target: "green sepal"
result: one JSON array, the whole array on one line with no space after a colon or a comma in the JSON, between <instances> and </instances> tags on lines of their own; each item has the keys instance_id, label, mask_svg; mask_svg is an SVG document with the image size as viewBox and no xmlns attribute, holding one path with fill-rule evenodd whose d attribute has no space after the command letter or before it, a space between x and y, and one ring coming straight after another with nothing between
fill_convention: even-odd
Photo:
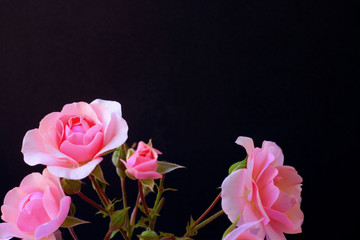
<instances>
[{"instance_id":1,"label":"green sepal","mask_svg":"<svg viewBox=\"0 0 360 240\"><path fill-rule=\"evenodd\" d=\"M73 217L75 215L76 211L76 207L72 201L71 200L70 208L68 213L68 217L69 216Z\"/></svg>"},{"instance_id":2,"label":"green sepal","mask_svg":"<svg viewBox=\"0 0 360 240\"><path fill-rule=\"evenodd\" d=\"M243 160L239 162L237 162L231 165L228 171L229 175L230 174L235 171L242 168L246 168L247 164L247 155L246 158Z\"/></svg>"},{"instance_id":3,"label":"green sepal","mask_svg":"<svg viewBox=\"0 0 360 240\"><path fill-rule=\"evenodd\" d=\"M113 231L110 237L111 240L119 231L120 230L116 230L114 231Z\"/></svg>"},{"instance_id":4,"label":"green sepal","mask_svg":"<svg viewBox=\"0 0 360 240\"><path fill-rule=\"evenodd\" d=\"M82 183L80 180L72 180L63 178L62 180L61 178L61 185L64 191L67 195L73 195L77 193L78 192L80 192Z\"/></svg>"},{"instance_id":5,"label":"green sepal","mask_svg":"<svg viewBox=\"0 0 360 240\"><path fill-rule=\"evenodd\" d=\"M145 196L150 192L154 192L155 181L152 179L144 179L140 180L141 182L142 183L144 196Z\"/></svg>"},{"instance_id":6,"label":"green sepal","mask_svg":"<svg viewBox=\"0 0 360 240\"><path fill-rule=\"evenodd\" d=\"M241 214L240 214L236 220L227 228L222 237L223 240L226 236L227 235L235 229L240 218Z\"/></svg>"},{"instance_id":7,"label":"green sepal","mask_svg":"<svg viewBox=\"0 0 360 240\"><path fill-rule=\"evenodd\" d=\"M89 221L86 221L76 218L77 217L67 216L65 220L60 227L66 228L71 227L77 226L78 225L90 223Z\"/></svg>"},{"instance_id":8,"label":"green sepal","mask_svg":"<svg viewBox=\"0 0 360 240\"><path fill-rule=\"evenodd\" d=\"M125 225L127 213L130 207L127 207L127 208L120 210L114 212L111 216L110 224L110 228L113 232L114 231L121 228Z\"/></svg>"},{"instance_id":9,"label":"green sepal","mask_svg":"<svg viewBox=\"0 0 360 240\"><path fill-rule=\"evenodd\" d=\"M162 161L158 161L158 163L157 172L161 174L165 174L180 168L185 168L185 167L180 165L168 162Z\"/></svg>"},{"instance_id":10,"label":"green sepal","mask_svg":"<svg viewBox=\"0 0 360 240\"><path fill-rule=\"evenodd\" d=\"M127 150L126 157L126 162L128 160L135 151L135 150L131 148Z\"/></svg>"},{"instance_id":11,"label":"green sepal","mask_svg":"<svg viewBox=\"0 0 360 240\"><path fill-rule=\"evenodd\" d=\"M107 185L109 185L106 181L103 174L102 170L99 164L98 164L92 172L91 174L98 180L103 183Z\"/></svg>"}]
</instances>

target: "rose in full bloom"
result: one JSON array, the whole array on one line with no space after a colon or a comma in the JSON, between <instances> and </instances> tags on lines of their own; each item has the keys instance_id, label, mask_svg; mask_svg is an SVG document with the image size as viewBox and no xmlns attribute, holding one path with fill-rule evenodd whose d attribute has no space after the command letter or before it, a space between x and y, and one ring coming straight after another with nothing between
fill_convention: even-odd
<instances>
[{"instance_id":1,"label":"rose in full bloom","mask_svg":"<svg viewBox=\"0 0 360 240\"><path fill-rule=\"evenodd\" d=\"M136 150L130 157L127 161L122 160L122 161L126 167L128 172L137 179L157 179L162 177L162 175L156 171L158 166L158 162L157 160L158 156L161 152L154 148L148 145L141 141L138 145Z\"/></svg>"},{"instance_id":2,"label":"rose in full bloom","mask_svg":"<svg viewBox=\"0 0 360 240\"><path fill-rule=\"evenodd\" d=\"M13 237L21 238L26 240L31 239L55 240L58 233L55 233L64 221L68 214L71 202L71 198L65 195L61 187L59 178L53 175L46 169L41 173L32 173L26 176L22 181L19 187L15 187L6 194L3 205L1 207L2 219L6 223L0 223L0 239L9 239Z\"/></svg>"},{"instance_id":3,"label":"rose in full bloom","mask_svg":"<svg viewBox=\"0 0 360 240\"><path fill-rule=\"evenodd\" d=\"M255 221L262 219L259 231L257 235L262 238L266 237L269 240L281 240L286 239L283 233L300 233L304 216L300 208L301 198L301 185L302 179L294 168L290 166L283 166L284 157L281 149L274 142L264 141L261 148L255 148L251 138L243 137L238 137L236 143L242 146L246 149L248 155L246 168L237 170L233 172L226 178L222 184L222 208L232 222L233 222L240 216L238 224L239 226L248 222Z\"/></svg>"},{"instance_id":4,"label":"rose in full bloom","mask_svg":"<svg viewBox=\"0 0 360 240\"><path fill-rule=\"evenodd\" d=\"M22 151L26 163L32 166L38 164L46 165L51 173L57 176L69 179L82 179L88 176L92 171L102 160L101 155L118 147L126 141L128 128L126 121L122 118L121 105L117 102L97 99L90 103L80 102L65 105L60 112L53 112L45 116L41 121L38 129L34 129L27 132L23 140Z\"/></svg>"},{"instance_id":5,"label":"rose in full bloom","mask_svg":"<svg viewBox=\"0 0 360 240\"><path fill-rule=\"evenodd\" d=\"M264 240L255 234L258 230L258 224L261 220L258 221L249 222L244 224L243 224L232 231L227 235L226 236L223 240Z\"/></svg>"}]
</instances>

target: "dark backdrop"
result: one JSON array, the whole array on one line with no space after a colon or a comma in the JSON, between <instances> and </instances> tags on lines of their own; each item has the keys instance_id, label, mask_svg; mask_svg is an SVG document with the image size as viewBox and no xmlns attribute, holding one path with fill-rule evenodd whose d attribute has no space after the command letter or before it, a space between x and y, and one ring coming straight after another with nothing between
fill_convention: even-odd
<instances>
[{"instance_id":1,"label":"dark backdrop","mask_svg":"<svg viewBox=\"0 0 360 240\"><path fill-rule=\"evenodd\" d=\"M91 101L98 98L120 101L124 116L129 126L129 143L152 138L155 146L164 153L160 159L184 165L188 168L169 174L166 185L180 190L164 194L167 200L158 225L159 230L183 234L190 215L198 217L219 192L218 188L227 174L227 169L232 163L245 158L245 150L233 143L239 135L252 137L258 147L264 139L274 141L282 148L285 155L285 164L294 166L303 177L302 208L305 215L303 234L288 236L288 239L320 239L349 236L355 232L355 175L353 170L358 158L356 153L359 109L356 104L358 88L354 84L356 64L350 60L357 51L350 32L352 19L342 4L270 1L238 1L234 4L217 1L74 1L6 1L0 0L0 106L1 198L12 188L18 185L24 176L34 171L42 171L42 166L31 167L24 164L20 148L25 131L38 127L39 121L48 113L61 110L64 104L76 101ZM75 197L74 201L79 204L77 216L93 221L93 225L74 227L80 239L103 239L108 223L101 223L102 217ZM196 239L220 239L229 222L225 216L200 231ZM108 156L101 165L111 186L110 197L120 197L120 185ZM135 200L136 186L129 181L130 202ZM92 195L92 189L85 180L84 191ZM71 238L64 230L65 239Z\"/></svg>"}]
</instances>

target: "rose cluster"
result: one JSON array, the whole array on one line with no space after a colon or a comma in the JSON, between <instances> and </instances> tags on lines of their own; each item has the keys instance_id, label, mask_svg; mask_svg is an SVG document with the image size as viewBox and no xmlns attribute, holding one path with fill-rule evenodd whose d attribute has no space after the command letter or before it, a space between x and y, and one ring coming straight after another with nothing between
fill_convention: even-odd
<instances>
[{"instance_id":1,"label":"rose cluster","mask_svg":"<svg viewBox=\"0 0 360 240\"><path fill-rule=\"evenodd\" d=\"M208 210L196 221L191 220L188 224L185 235L181 238L169 233L155 233L155 223L164 202L163 193L169 189L163 188L165 174L183 166L157 160L161 152L152 147L151 139L148 144L142 141L130 148L126 144L128 128L126 121L122 118L121 105L117 102L98 99L90 103L80 102L65 105L60 112L53 112L47 115L40 121L39 128L28 131L23 139L22 152L26 163L31 166L41 164L46 166L42 173L32 173L26 176L19 185L8 192L1 207L1 219L5 222L0 224L0 239L21 238L25 240L62 240L60 227L67 227L75 240L77 239L71 227L82 222L74 217L71 208L71 197L66 195L77 194L106 216L110 216L109 230L104 239L110 239L119 231L125 239L131 239L134 229L140 226L145 229L138 239L162 240L169 239L186 240L195 235L199 229L222 214L226 214L232 223L223 236L223 240L249 240L254 239L281 240L286 239L284 233L289 234L300 233L304 217L300 208L302 179L293 167L283 165L284 157L281 148L273 142L264 141L261 148L255 147L252 139L247 137L238 137L236 143L244 147L247 153L245 160L233 164L229 170L229 174L222 183L221 192ZM115 211L114 207L116 202L108 199L102 186L106 184L99 164L103 159L103 155L113 152L112 161L121 180L123 209ZM139 191L135 206L130 216L126 200L125 181L126 177L138 181ZM103 205L99 205L80 192L81 180L89 177ZM145 198L147 193L154 192L154 186L158 192L153 207L148 209ZM221 198L222 210L205 220L202 220ZM139 222L135 224L138 208L145 214ZM67 219L75 221L73 225L69 224ZM155 184L155 179L160 179L160 184Z\"/></svg>"}]
</instances>

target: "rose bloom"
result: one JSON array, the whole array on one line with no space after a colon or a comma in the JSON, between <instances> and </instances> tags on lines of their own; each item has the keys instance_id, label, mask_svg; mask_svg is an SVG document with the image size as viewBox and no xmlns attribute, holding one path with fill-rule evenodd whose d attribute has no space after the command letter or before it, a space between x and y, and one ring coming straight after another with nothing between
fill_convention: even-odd
<instances>
[{"instance_id":1,"label":"rose bloom","mask_svg":"<svg viewBox=\"0 0 360 240\"><path fill-rule=\"evenodd\" d=\"M60 112L53 112L45 116L41 121L38 129L34 129L27 132L23 140L22 151L26 163L32 166L38 164L46 165L51 173L57 176L69 179L82 179L88 176L92 171L102 160L101 155L120 146L126 141L128 128L126 121L122 118L121 105L117 102L97 99L90 103L80 102L65 105Z\"/></svg>"},{"instance_id":2,"label":"rose bloom","mask_svg":"<svg viewBox=\"0 0 360 240\"><path fill-rule=\"evenodd\" d=\"M9 239L13 237L22 238L26 240L31 239L54 240L59 233L56 232L64 221L68 214L71 202L71 198L65 195L61 187L59 178L51 174L46 168L42 174L38 173L32 173L26 176L22 181L19 187L15 187L6 194L3 205L1 206L2 218L6 223L0 223L0 239Z\"/></svg>"},{"instance_id":3,"label":"rose bloom","mask_svg":"<svg viewBox=\"0 0 360 240\"><path fill-rule=\"evenodd\" d=\"M301 185L302 179L294 168L290 166L283 166L284 157L281 149L274 142L264 141L261 148L254 148L253 139L245 137L238 137L236 143L242 146L246 149L248 156L246 169L236 170L227 177L222 184L222 208L232 222L236 221L240 214L238 225L253 221L264 219L260 224L260 228L257 235L262 238L266 237L269 240L281 240L286 239L283 233L300 233L304 216L300 208L301 196Z\"/></svg>"},{"instance_id":4,"label":"rose bloom","mask_svg":"<svg viewBox=\"0 0 360 240\"><path fill-rule=\"evenodd\" d=\"M258 230L258 224L261 220L257 221L250 222L243 224L232 231L227 235L226 236L223 240L260 240L264 239L256 235L256 233Z\"/></svg>"},{"instance_id":5,"label":"rose bloom","mask_svg":"<svg viewBox=\"0 0 360 240\"><path fill-rule=\"evenodd\" d=\"M128 172L137 179L157 179L162 177L162 175L156 171L158 166L157 157L158 159L158 154L161 154L161 152L154 148L153 148L141 141L140 141L137 147L137 149L130 157L127 161L121 160L126 167Z\"/></svg>"}]
</instances>

